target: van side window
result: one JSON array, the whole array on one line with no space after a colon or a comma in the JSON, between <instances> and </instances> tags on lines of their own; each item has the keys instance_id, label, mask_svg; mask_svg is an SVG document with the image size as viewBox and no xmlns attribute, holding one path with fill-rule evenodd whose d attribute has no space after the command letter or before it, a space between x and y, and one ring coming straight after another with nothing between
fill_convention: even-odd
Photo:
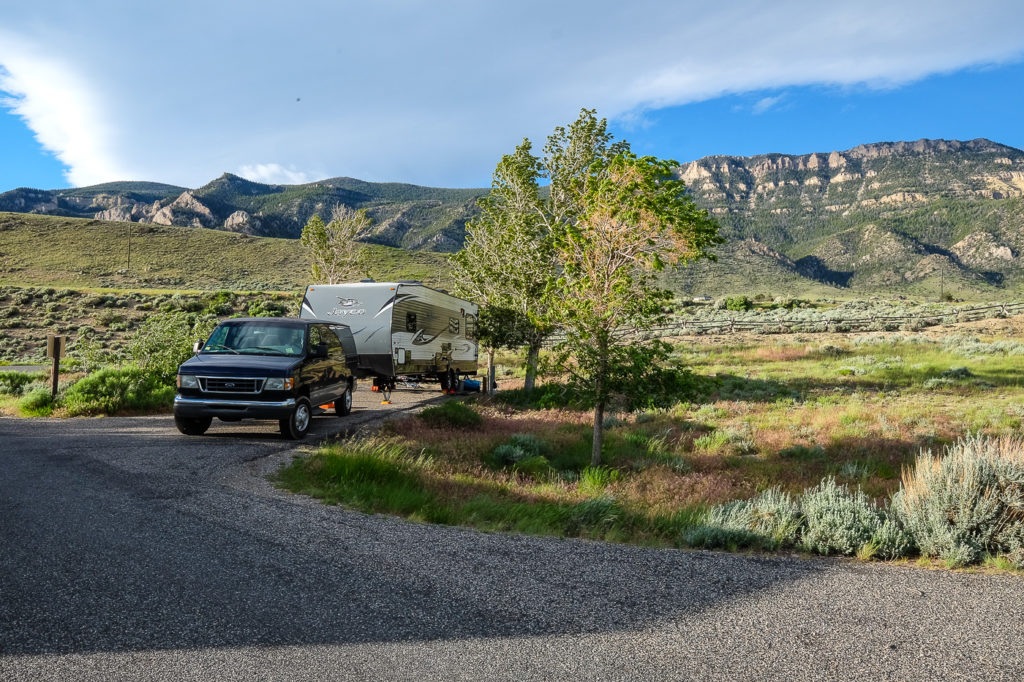
<instances>
[{"instance_id":1,"label":"van side window","mask_svg":"<svg viewBox=\"0 0 1024 682\"><path fill-rule=\"evenodd\" d=\"M413 332L417 331L417 316L415 312L406 312L406 320L405 327L407 332Z\"/></svg>"},{"instance_id":2,"label":"van side window","mask_svg":"<svg viewBox=\"0 0 1024 682\"><path fill-rule=\"evenodd\" d=\"M456 335L460 332L460 320L456 318L450 318L448 328L449 333Z\"/></svg>"},{"instance_id":3,"label":"van side window","mask_svg":"<svg viewBox=\"0 0 1024 682\"><path fill-rule=\"evenodd\" d=\"M343 348L337 334L331 329L323 329L323 337L327 344L329 355L334 356L344 355Z\"/></svg>"},{"instance_id":4,"label":"van side window","mask_svg":"<svg viewBox=\"0 0 1024 682\"><path fill-rule=\"evenodd\" d=\"M313 352L324 339L322 332L322 328L317 325L309 327L309 349Z\"/></svg>"}]
</instances>

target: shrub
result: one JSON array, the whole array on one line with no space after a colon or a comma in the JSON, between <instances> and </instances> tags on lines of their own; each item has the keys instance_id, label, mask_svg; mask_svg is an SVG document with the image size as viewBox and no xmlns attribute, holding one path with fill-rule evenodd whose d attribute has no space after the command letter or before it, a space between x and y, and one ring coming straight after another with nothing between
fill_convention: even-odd
<instances>
[{"instance_id":1,"label":"shrub","mask_svg":"<svg viewBox=\"0 0 1024 682\"><path fill-rule=\"evenodd\" d=\"M141 368L129 366L122 368L108 368L100 370L78 381L70 387L64 397L63 402L70 416L105 414L113 414L124 411L145 411L171 406L175 390L173 386L166 385L155 375L146 373Z\"/></svg>"},{"instance_id":2,"label":"shrub","mask_svg":"<svg viewBox=\"0 0 1024 682\"><path fill-rule=\"evenodd\" d=\"M532 434L520 433L512 435L509 439L509 443L520 447L534 455L545 455L549 452L550 448L549 444L545 441Z\"/></svg>"},{"instance_id":3,"label":"shrub","mask_svg":"<svg viewBox=\"0 0 1024 682\"><path fill-rule=\"evenodd\" d=\"M708 510L701 524L688 531L683 541L692 546L708 547L761 546L767 548L775 548L794 545L803 522L799 505L786 493L774 487L749 500L739 500L716 506Z\"/></svg>"},{"instance_id":4,"label":"shrub","mask_svg":"<svg viewBox=\"0 0 1024 682\"><path fill-rule=\"evenodd\" d=\"M740 296L736 297L730 297L725 300L725 307L727 310L738 311L746 311L753 308L753 304L747 296Z\"/></svg>"},{"instance_id":5,"label":"shrub","mask_svg":"<svg viewBox=\"0 0 1024 682\"><path fill-rule=\"evenodd\" d=\"M426 408L418 416L432 428L470 428L479 426L483 420L480 414L463 403L456 401L449 401L439 406Z\"/></svg>"},{"instance_id":6,"label":"shrub","mask_svg":"<svg viewBox=\"0 0 1024 682\"><path fill-rule=\"evenodd\" d=\"M940 376L943 378L955 380L966 379L972 377L973 373L968 368L960 366L962 367L952 367L942 372Z\"/></svg>"},{"instance_id":7,"label":"shrub","mask_svg":"<svg viewBox=\"0 0 1024 682\"><path fill-rule=\"evenodd\" d=\"M517 445L509 443L505 443L498 446L487 455L486 459L493 467L500 468L510 466L535 456L529 451Z\"/></svg>"},{"instance_id":8,"label":"shrub","mask_svg":"<svg viewBox=\"0 0 1024 682\"><path fill-rule=\"evenodd\" d=\"M549 461L545 456L529 456L516 462L513 467L514 471L521 473L536 479L544 479L551 473L552 469Z\"/></svg>"},{"instance_id":9,"label":"shrub","mask_svg":"<svg viewBox=\"0 0 1024 682\"><path fill-rule=\"evenodd\" d=\"M135 365L148 374L152 374L167 385L173 383L178 367L192 355L192 347L195 342L208 336L216 324L216 319L210 316L191 316L183 313L156 314L147 317L128 344L128 353Z\"/></svg>"},{"instance_id":10,"label":"shrub","mask_svg":"<svg viewBox=\"0 0 1024 682\"><path fill-rule=\"evenodd\" d=\"M504 443L496 447L484 457L485 462L496 468L502 468L518 464L532 458L544 458L545 464L549 461L544 457L550 450L548 443L531 434L520 433L513 435Z\"/></svg>"},{"instance_id":11,"label":"shrub","mask_svg":"<svg viewBox=\"0 0 1024 682\"><path fill-rule=\"evenodd\" d=\"M248 315L254 317L279 317L287 314L288 306L284 304L267 300L258 300L249 304L247 311Z\"/></svg>"},{"instance_id":12,"label":"shrub","mask_svg":"<svg viewBox=\"0 0 1024 682\"><path fill-rule=\"evenodd\" d=\"M25 386L40 379L40 375L36 373L18 372L11 371L9 372L0 372L0 394L17 395L21 395Z\"/></svg>"},{"instance_id":13,"label":"shrub","mask_svg":"<svg viewBox=\"0 0 1024 682\"><path fill-rule=\"evenodd\" d=\"M949 566L960 566L979 560L984 553L1006 553L1016 565L1024 567L1024 440L1018 437L992 438L976 435L967 437L947 448L942 456L934 456L930 450L919 453L914 469L904 473L901 489L894 498L894 508L905 526L910 529L923 555L942 558Z\"/></svg>"},{"instance_id":14,"label":"shrub","mask_svg":"<svg viewBox=\"0 0 1024 682\"><path fill-rule=\"evenodd\" d=\"M801 542L805 549L824 555L833 554L851 555L860 552L866 544L888 558L900 555L894 553L902 547L904 553L909 542L907 538L899 539L900 528L893 522L886 526L888 519L885 511L875 506L862 490L851 491L847 486L838 484L833 477L828 477L815 487L805 491L801 499L801 508L806 519Z\"/></svg>"},{"instance_id":15,"label":"shrub","mask_svg":"<svg viewBox=\"0 0 1024 682\"><path fill-rule=\"evenodd\" d=\"M612 526L619 519L620 511L617 501L610 497L605 496L589 499L574 505L569 512L569 534L573 534L574 526L579 526L602 529Z\"/></svg>"},{"instance_id":16,"label":"shrub","mask_svg":"<svg viewBox=\"0 0 1024 682\"><path fill-rule=\"evenodd\" d=\"M51 413L53 408L52 391L48 388L36 388L26 393L18 402L18 407L22 413L28 416L47 416Z\"/></svg>"}]
</instances>

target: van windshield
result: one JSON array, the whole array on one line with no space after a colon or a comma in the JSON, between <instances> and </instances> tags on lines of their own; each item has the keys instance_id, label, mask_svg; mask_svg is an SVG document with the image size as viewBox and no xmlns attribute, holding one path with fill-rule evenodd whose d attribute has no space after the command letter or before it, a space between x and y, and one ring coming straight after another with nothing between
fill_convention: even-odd
<instances>
[{"instance_id":1,"label":"van windshield","mask_svg":"<svg viewBox=\"0 0 1024 682\"><path fill-rule=\"evenodd\" d=\"M272 355L299 356L304 354L306 339L305 328L253 323L243 324L222 324L213 331L201 352L206 353L255 354Z\"/></svg>"}]
</instances>

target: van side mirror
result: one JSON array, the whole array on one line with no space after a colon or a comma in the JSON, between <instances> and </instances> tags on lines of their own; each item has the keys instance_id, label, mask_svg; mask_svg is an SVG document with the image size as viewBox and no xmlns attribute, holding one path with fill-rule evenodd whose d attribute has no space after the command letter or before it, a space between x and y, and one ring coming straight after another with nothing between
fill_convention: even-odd
<instances>
[{"instance_id":1,"label":"van side mirror","mask_svg":"<svg viewBox=\"0 0 1024 682\"><path fill-rule=\"evenodd\" d=\"M196 354L202 349L205 344L204 340L200 339L194 343L193 348L193 353Z\"/></svg>"}]
</instances>

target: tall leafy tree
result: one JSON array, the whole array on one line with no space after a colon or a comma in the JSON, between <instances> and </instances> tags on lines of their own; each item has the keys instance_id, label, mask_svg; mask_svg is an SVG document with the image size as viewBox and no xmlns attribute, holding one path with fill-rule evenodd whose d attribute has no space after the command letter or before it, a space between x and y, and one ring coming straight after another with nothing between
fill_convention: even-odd
<instances>
[{"instance_id":1,"label":"tall leafy tree","mask_svg":"<svg viewBox=\"0 0 1024 682\"><path fill-rule=\"evenodd\" d=\"M331 221L325 224L318 214L314 214L304 227L301 234L301 242L309 251L312 263L312 277L318 282L332 284L355 278L365 272L367 264L365 254L365 247L356 239L373 223L364 210L357 210L340 204L331 208Z\"/></svg>"},{"instance_id":2,"label":"tall leafy tree","mask_svg":"<svg viewBox=\"0 0 1024 682\"><path fill-rule=\"evenodd\" d=\"M596 157L569 185L578 198L571 201L574 219L565 221L554 234L555 253L562 272L550 285L546 296L552 315L565 332L565 340L557 346L556 359L580 390L594 402L592 465L601 464L604 413L614 393L643 391L644 386L631 384L642 379L646 370L665 357L665 344L645 340L642 330L659 321L672 294L655 286L654 274L665 267L708 256L707 248L721 242L715 222L685 194L685 185L673 175L678 163L649 157L640 158L625 150L611 157Z\"/></svg>"},{"instance_id":3,"label":"tall leafy tree","mask_svg":"<svg viewBox=\"0 0 1024 682\"><path fill-rule=\"evenodd\" d=\"M480 200L481 216L468 224L465 245L451 260L457 292L488 308L494 309L487 339L481 339L488 347L488 377L493 363L494 348L523 344L528 348L528 363L525 388L533 389L541 344L550 331L544 293L554 268L554 252L544 204L540 197L538 184L542 169L539 159L533 155L530 140L524 140L512 154L503 156L494 173L490 195Z\"/></svg>"},{"instance_id":4,"label":"tall leafy tree","mask_svg":"<svg viewBox=\"0 0 1024 682\"><path fill-rule=\"evenodd\" d=\"M460 292L485 306L495 306L519 315L519 321L505 327L510 333L509 339L518 338L527 349L526 390L532 390L537 373L540 348L553 327L549 300L543 295L559 270L554 248L556 236L577 222L583 210L583 199L594 168L606 166L613 157L630 149L626 141L613 141L604 119L598 119L594 110L582 109L576 121L565 127L558 127L548 139L542 158L534 156L530 140L524 140L513 153L502 157L494 171L491 194L480 201L481 217L467 224L466 246L453 258L453 272Z\"/></svg>"}]
</instances>

